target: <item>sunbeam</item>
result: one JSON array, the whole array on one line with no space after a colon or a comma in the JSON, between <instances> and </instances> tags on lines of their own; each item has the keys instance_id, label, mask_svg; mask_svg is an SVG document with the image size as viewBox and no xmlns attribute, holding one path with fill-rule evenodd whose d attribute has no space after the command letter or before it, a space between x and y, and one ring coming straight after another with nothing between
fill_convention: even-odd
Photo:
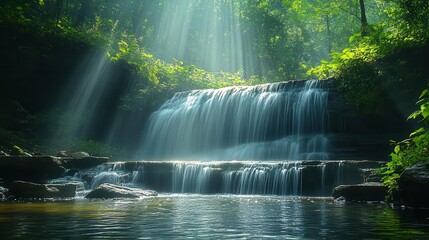
<instances>
[{"instance_id":1,"label":"sunbeam","mask_svg":"<svg viewBox=\"0 0 429 240\"><path fill-rule=\"evenodd\" d=\"M249 34L245 35L241 25L238 9L241 4L237 1L230 1L226 0L218 1L184 0L174 0L168 1L163 11L161 19L156 28L154 45L151 48L156 56L167 61L174 59L206 69L210 71L222 71L235 72L245 69L251 69L253 65L252 51L250 47L251 42L251 38Z\"/></svg>"}]
</instances>

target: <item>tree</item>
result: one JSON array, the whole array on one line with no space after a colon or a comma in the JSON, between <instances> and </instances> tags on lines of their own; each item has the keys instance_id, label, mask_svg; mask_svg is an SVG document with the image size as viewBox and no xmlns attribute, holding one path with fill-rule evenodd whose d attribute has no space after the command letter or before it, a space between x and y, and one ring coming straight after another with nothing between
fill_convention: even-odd
<instances>
[{"instance_id":1,"label":"tree","mask_svg":"<svg viewBox=\"0 0 429 240\"><path fill-rule=\"evenodd\" d=\"M366 15L365 5L364 0L359 0L360 12L361 31L361 34L363 37L368 35L368 23Z\"/></svg>"}]
</instances>

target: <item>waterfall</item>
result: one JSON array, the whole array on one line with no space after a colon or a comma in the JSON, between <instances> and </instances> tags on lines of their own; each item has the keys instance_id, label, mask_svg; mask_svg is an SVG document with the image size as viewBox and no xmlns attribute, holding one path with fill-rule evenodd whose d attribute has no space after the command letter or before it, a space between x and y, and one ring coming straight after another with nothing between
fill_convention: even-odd
<instances>
[{"instance_id":1,"label":"waterfall","mask_svg":"<svg viewBox=\"0 0 429 240\"><path fill-rule=\"evenodd\" d=\"M185 163L178 163L174 165L173 172L173 182L172 191L175 192L188 193L186 192L201 193L209 193L209 188L211 177L213 170L212 168L207 166L201 165L189 165Z\"/></svg>"},{"instance_id":2,"label":"waterfall","mask_svg":"<svg viewBox=\"0 0 429 240\"><path fill-rule=\"evenodd\" d=\"M84 179L89 177L92 180L87 182L87 184L91 189L95 188L104 183L121 184L127 182L129 177L127 173L124 168L124 163L119 162L109 165L101 165L91 169L78 172L74 175L74 179Z\"/></svg>"},{"instance_id":3,"label":"waterfall","mask_svg":"<svg viewBox=\"0 0 429 240\"><path fill-rule=\"evenodd\" d=\"M301 182L301 170L298 166L298 162L287 162L289 163L278 164L271 166L265 166L251 165L240 170L227 173L223 176L223 184L222 188L224 193L243 194L261 194L294 195L301 194L300 184Z\"/></svg>"},{"instance_id":4,"label":"waterfall","mask_svg":"<svg viewBox=\"0 0 429 240\"><path fill-rule=\"evenodd\" d=\"M329 145L328 128L329 119L327 106L328 94L322 87L319 81L293 81L283 83L269 84L247 87L231 87L214 90L198 90L175 94L173 98L164 103L159 110L152 114L147 125L142 156L146 159L155 159L238 160L297 160L316 159L321 160L329 158L328 149Z\"/></svg>"},{"instance_id":5,"label":"waterfall","mask_svg":"<svg viewBox=\"0 0 429 240\"><path fill-rule=\"evenodd\" d=\"M155 190L159 192L176 193L221 194L238 194L316 196L329 196L335 186L346 184L354 184L363 182L362 169L381 167L380 162L366 161L321 161L309 160L307 161L146 161L111 163L107 163L91 169L87 169L76 173L73 177L66 177L62 179L57 179L54 183L61 183L65 181L79 182L86 189L92 189L103 183L110 183L128 186L141 187Z\"/></svg>"},{"instance_id":6,"label":"waterfall","mask_svg":"<svg viewBox=\"0 0 429 240\"><path fill-rule=\"evenodd\" d=\"M283 195L320 196L329 196L334 187L343 184L354 184L363 182L362 168L380 168L380 163L368 161L341 161L329 160L335 153L335 149L330 149L330 145L334 138L329 134L328 94L323 85L323 81L290 81L286 82L248 87L232 87L214 90L198 90L176 94L157 111L152 114L147 125L142 156L150 161L107 163L96 168L77 173L72 180L82 182L86 189L96 187L105 182L123 185L141 187L168 193L230 194Z\"/></svg>"}]
</instances>

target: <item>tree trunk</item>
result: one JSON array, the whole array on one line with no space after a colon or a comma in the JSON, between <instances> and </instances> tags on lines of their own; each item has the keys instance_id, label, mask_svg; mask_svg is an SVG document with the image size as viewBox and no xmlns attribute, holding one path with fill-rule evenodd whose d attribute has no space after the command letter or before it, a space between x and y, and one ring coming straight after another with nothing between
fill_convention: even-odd
<instances>
[{"instance_id":1,"label":"tree trunk","mask_svg":"<svg viewBox=\"0 0 429 240\"><path fill-rule=\"evenodd\" d=\"M368 24L367 20L365 7L364 0L359 0L360 8L360 12L361 18L360 16L361 22L361 34L363 37L368 35Z\"/></svg>"},{"instance_id":2,"label":"tree trunk","mask_svg":"<svg viewBox=\"0 0 429 240\"><path fill-rule=\"evenodd\" d=\"M331 53L332 49L331 37L330 22L330 18L328 14L326 16L326 22L327 32L328 48L328 53Z\"/></svg>"}]
</instances>

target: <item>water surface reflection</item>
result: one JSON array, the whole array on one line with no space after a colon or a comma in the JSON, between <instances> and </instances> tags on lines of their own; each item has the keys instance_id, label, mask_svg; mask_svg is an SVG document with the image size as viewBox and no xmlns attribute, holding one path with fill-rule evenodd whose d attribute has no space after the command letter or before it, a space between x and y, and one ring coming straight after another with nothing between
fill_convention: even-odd
<instances>
[{"instance_id":1,"label":"water surface reflection","mask_svg":"<svg viewBox=\"0 0 429 240\"><path fill-rule=\"evenodd\" d=\"M63 202L27 203L0 203L0 230L2 239L58 239L101 238L121 239L176 238L194 237L199 238L241 238L324 239L328 238L345 239L380 238L429 238L429 212L425 211L391 209L389 206L381 204L347 204L335 202L328 198L307 198L259 196L211 195L163 195L159 197L136 200L116 200L94 201L79 199Z\"/></svg>"}]
</instances>

